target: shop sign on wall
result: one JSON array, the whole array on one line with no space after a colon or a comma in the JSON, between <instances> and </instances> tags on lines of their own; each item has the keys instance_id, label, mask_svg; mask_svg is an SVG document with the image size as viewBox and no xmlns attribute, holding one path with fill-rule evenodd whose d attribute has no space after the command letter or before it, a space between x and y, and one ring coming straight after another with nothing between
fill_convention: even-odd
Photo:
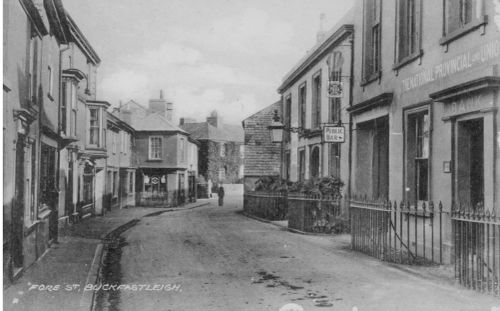
<instances>
[{"instance_id":1,"label":"shop sign on wall","mask_svg":"<svg viewBox=\"0 0 500 311\"><path fill-rule=\"evenodd\" d=\"M438 80L446 78L452 75L466 70L470 68L494 59L500 57L500 40L495 40L460 54L450 59L429 68L425 69L402 80L402 91L405 92L409 91Z\"/></svg>"},{"instance_id":2,"label":"shop sign on wall","mask_svg":"<svg viewBox=\"0 0 500 311\"><path fill-rule=\"evenodd\" d=\"M323 141L329 143L343 143L345 140L345 129L343 126L339 126L327 125L323 127Z\"/></svg>"},{"instance_id":3,"label":"shop sign on wall","mask_svg":"<svg viewBox=\"0 0 500 311\"><path fill-rule=\"evenodd\" d=\"M481 94L472 96L462 97L445 104L443 114L443 118L449 118L456 115L464 114L469 113L483 109L494 107L494 102L493 93L489 94Z\"/></svg>"}]
</instances>

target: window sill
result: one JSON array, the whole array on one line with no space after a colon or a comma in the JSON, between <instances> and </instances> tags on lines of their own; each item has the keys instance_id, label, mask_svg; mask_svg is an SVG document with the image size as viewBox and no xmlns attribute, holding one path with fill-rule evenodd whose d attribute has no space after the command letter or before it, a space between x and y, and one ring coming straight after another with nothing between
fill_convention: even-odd
<instances>
[{"instance_id":1,"label":"window sill","mask_svg":"<svg viewBox=\"0 0 500 311\"><path fill-rule=\"evenodd\" d=\"M23 234L25 238L26 237L28 236L33 232L34 232L37 227L43 221L39 220L35 220L28 226L26 226Z\"/></svg>"},{"instance_id":2,"label":"window sill","mask_svg":"<svg viewBox=\"0 0 500 311\"><path fill-rule=\"evenodd\" d=\"M42 220L48 218L51 213L51 210L47 207L45 207L38 212L38 216L37 218L38 220Z\"/></svg>"},{"instance_id":3,"label":"window sill","mask_svg":"<svg viewBox=\"0 0 500 311\"><path fill-rule=\"evenodd\" d=\"M379 71L372 73L368 75L364 78L362 80L360 84L361 86L365 86L371 83L376 80L380 79L381 77L381 72L379 69Z\"/></svg>"},{"instance_id":4,"label":"window sill","mask_svg":"<svg viewBox=\"0 0 500 311\"><path fill-rule=\"evenodd\" d=\"M394 70L398 70L406 65L423 56L423 50L420 49L419 51L405 57L401 60L393 65L392 69Z\"/></svg>"},{"instance_id":5,"label":"window sill","mask_svg":"<svg viewBox=\"0 0 500 311\"><path fill-rule=\"evenodd\" d=\"M161 159L148 159L145 161L152 162L160 162L163 160Z\"/></svg>"},{"instance_id":6,"label":"window sill","mask_svg":"<svg viewBox=\"0 0 500 311\"><path fill-rule=\"evenodd\" d=\"M439 44L442 45L446 45L455 40L482 26L487 24L488 22L488 15L483 15L483 16L479 18L479 19L468 24L446 35L439 40Z\"/></svg>"},{"instance_id":7,"label":"window sill","mask_svg":"<svg viewBox=\"0 0 500 311\"><path fill-rule=\"evenodd\" d=\"M97 146L95 145L91 145L89 146L90 145L86 146L86 150L102 151L104 151L105 153L106 149L107 148Z\"/></svg>"}]
</instances>

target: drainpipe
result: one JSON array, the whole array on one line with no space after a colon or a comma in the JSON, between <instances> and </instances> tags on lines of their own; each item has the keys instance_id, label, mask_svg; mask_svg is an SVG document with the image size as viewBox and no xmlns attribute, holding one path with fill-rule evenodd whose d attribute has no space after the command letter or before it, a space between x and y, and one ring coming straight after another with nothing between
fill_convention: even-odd
<instances>
[{"instance_id":1,"label":"drainpipe","mask_svg":"<svg viewBox=\"0 0 500 311\"><path fill-rule=\"evenodd\" d=\"M352 148L353 144L352 140L353 134L353 120L352 115L353 114L349 113L349 139L348 162L348 185L347 194L350 201L352 193L351 194L352 188ZM351 51L350 70L349 103L349 107L352 107L353 103L353 96L354 74L354 32L351 35ZM348 212L350 213L349 207Z\"/></svg>"},{"instance_id":2,"label":"drainpipe","mask_svg":"<svg viewBox=\"0 0 500 311\"><path fill-rule=\"evenodd\" d=\"M62 90L62 80L63 82L62 73L62 64L63 52L64 52L69 49L69 44L62 44L66 46L62 48L60 48L59 53L59 80L58 84L59 88L59 93L58 114L58 130L60 133L60 129L59 127L61 123L61 110ZM61 158L61 152L62 148L59 148L58 152L57 163L57 180L56 184L59 191L60 191L60 184L59 184L61 172L60 168ZM65 199L64 197L64 204L66 204ZM65 206L65 210L66 212L66 208ZM67 190L66 188L65 191Z\"/></svg>"}]
</instances>

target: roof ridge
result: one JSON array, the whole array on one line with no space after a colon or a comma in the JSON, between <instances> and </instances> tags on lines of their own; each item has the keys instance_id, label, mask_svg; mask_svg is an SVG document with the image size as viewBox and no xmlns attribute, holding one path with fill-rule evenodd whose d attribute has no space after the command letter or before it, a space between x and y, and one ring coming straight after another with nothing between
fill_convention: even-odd
<instances>
[{"instance_id":1,"label":"roof ridge","mask_svg":"<svg viewBox=\"0 0 500 311\"><path fill-rule=\"evenodd\" d=\"M267 109L268 109L273 106L279 103L281 103L281 100L279 100L265 107L254 113L250 115L244 119L243 120L243 121L248 119L262 112Z\"/></svg>"}]
</instances>

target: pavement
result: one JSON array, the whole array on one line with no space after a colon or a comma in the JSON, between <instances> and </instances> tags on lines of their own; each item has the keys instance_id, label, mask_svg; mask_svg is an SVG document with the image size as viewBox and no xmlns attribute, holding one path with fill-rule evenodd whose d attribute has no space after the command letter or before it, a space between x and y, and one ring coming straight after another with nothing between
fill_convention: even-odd
<instances>
[{"instance_id":1,"label":"pavement","mask_svg":"<svg viewBox=\"0 0 500 311\"><path fill-rule=\"evenodd\" d=\"M186 204L182 207L172 208L151 208L135 207L123 209L115 209L105 215L87 218L79 223L75 224L65 231L61 232L57 244L53 244L40 259L24 271L21 277L3 291L3 310L90 310L94 298L94 291L84 289L89 284L94 284L97 277L103 251L103 239L122 226L132 222L136 222L146 216L191 209L209 204L209 200L198 200L197 202Z\"/></svg>"}]
</instances>

